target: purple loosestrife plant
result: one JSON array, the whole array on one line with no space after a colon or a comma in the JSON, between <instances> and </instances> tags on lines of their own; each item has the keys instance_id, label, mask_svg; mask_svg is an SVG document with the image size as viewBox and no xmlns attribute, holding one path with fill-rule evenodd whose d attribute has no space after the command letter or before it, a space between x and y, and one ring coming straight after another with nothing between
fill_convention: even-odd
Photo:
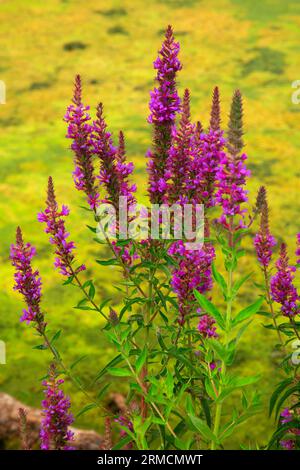
<instances>
[{"instance_id":1,"label":"purple loosestrife plant","mask_svg":"<svg viewBox=\"0 0 300 470\"><path fill-rule=\"evenodd\" d=\"M24 243L22 233L20 227L18 227L16 233L16 243L11 246L10 257L12 264L15 268L15 273L14 277L15 281L14 289L18 291L24 298L27 308L23 310L23 314L20 319L23 323L24 320L27 324L34 323L41 332L44 331L46 324L44 320L44 316L41 310L40 304L41 300L41 279L38 270L34 270L31 263L32 258L36 255L36 249L29 243Z\"/></svg>"},{"instance_id":2,"label":"purple loosestrife plant","mask_svg":"<svg viewBox=\"0 0 300 470\"><path fill-rule=\"evenodd\" d=\"M299 301L300 299L296 288L293 283L295 268L294 266L289 265L289 259L287 253L287 248L285 244L281 244L280 256L276 263L277 272L272 276L270 284L271 286L271 296L274 301L281 305L281 311L283 315L292 318L300 313Z\"/></svg>"},{"instance_id":3,"label":"purple loosestrife plant","mask_svg":"<svg viewBox=\"0 0 300 470\"><path fill-rule=\"evenodd\" d=\"M256 251L258 260L261 265L263 269L268 268L272 256L272 252L273 248L276 244L276 240L270 232L269 226L269 222L268 205L266 199L261 209L261 217L260 226L259 230L254 239L254 244Z\"/></svg>"},{"instance_id":4,"label":"purple loosestrife plant","mask_svg":"<svg viewBox=\"0 0 300 470\"><path fill-rule=\"evenodd\" d=\"M225 142L222 131L218 130L210 129L208 133L204 133L199 125L197 125L195 131L192 144L192 157L189 168L187 187L188 200L196 204L204 204L205 208L208 208L215 205L216 180L220 163L224 161L225 155L223 150Z\"/></svg>"},{"instance_id":5,"label":"purple loosestrife plant","mask_svg":"<svg viewBox=\"0 0 300 470\"><path fill-rule=\"evenodd\" d=\"M270 285L274 240L269 229L268 211L265 188L261 188L253 212L248 212L250 223L245 225L247 194L245 187L248 172L243 153L242 100L240 91L234 92L226 140L222 129L219 90L214 90L210 121L207 127L192 122L190 115L190 94L186 90L181 106L176 87L176 77L181 65L178 59L179 45L174 38L172 28L168 27L162 47L154 64L157 74L157 86L151 94L149 121L153 127L153 142L148 163L149 181L148 192L151 203L205 204L205 239L201 249L189 250L185 238L166 240L123 240L117 235L115 241L94 239L102 245L106 243L112 253L112 259L97 259L97 263L109 270L116 269L124 273L121 282L116 285L117 293L112 305L111 299L98 299L97 284L90 280L81 280L88 272L79 275L85 266L75 266L74 247L64 224L69 212L66 206L59 208L55 197L52 179L49 179L46 209L38 215L45 225L56 254L55 264L66 279L64 284L76 285L84 295L75 308L89 314L102 314L101 331L115 352L106 366L93 377L93 391L101 398L94 399L72 372L74 368L64 366L56 344L60 331L49 337L40 305L41 294L39 274L30 265L35 250L23 242L20 230L11 251L11 258L16 270L16 289L22 293L28 306L23 319L34 325L44 342L36 348L50 351L58 367L84 394L88 401L82 412L98 406L106 418L107 439L103 446L112 449L112 426L121 426L122 434L114 448L181 450L228 448L227 439L235 433L238 427L259 410L258 393L248 391L247 386L256 382L258 375L244 377L233 367L240 338L263 303L265 294L271 309L279 302L281 312L263 312L267 318L283 316L284 324L275 323L266 327L278 330L290 340L299 335L299 300L294 283L295 270L290 267L286 253L283 249ZM99 225L101 204L111 203L118 213L120 196L127 196L128 205L136 203L135 186L130 182L134 165L127 162L123 132L119 133L119 143L115 145L104 118L102 103L98 106L96 118L92 121L81 99L81 81L76 77L73 103L67 110L68 136L72 141L75 164L75 187L86 194L94 221ZM62 382L52 368L45 386L41 436L43 449L68 449L73 436L69 428L73 421L70 411L70 402L61 389ZM298 393L299 379L290 354L281 366L290 375L271 398L270 412L275 406L277 418L283 412L269 447L281 448L281 443L291 441L284 446L297 448ZM252 304L237 308L237 299L251 274L239 272L239 260L246 254L242 247L244 236L250 234L250 226L258 215L262 218L254 242L261 269L266 273L266 292L258 298L251 286ZM120 411L113 416L98 401L104 397L109 384L112 391L125 390L127 396L126 403L120 398ZM211 215L221 213L221 223L211 224ZM98 229L88 226L94 234Z\"/></svg>"},{"instance_id":6,"label":"purple loosestrife plant","mask_svg":"<svg viewBox=\"0 0 300 470\"><path fill-rule=\"evenodd\" d=\"M41 445L41 450L71 450L75 449L68 444L74 439L74 433L68 428L74 421L73 415L70 413L69 409L71 405L69 397L65 396L60 386L64 383L64 379L57 379L55 367L52 365L50 368L48 379L43 381L45 398L42 402L43 412L43 416L40 433Z\"/></svg>"},{"instance_id":7,"label":"purple loosestrife plant","mask_svg":"<svg viewBox=\"0 0 300 470\"><path fill-rule=\"evenodd\" d=\"M53 181L50 176L48 180L48 185L46 205L46 209L38 214L38 221L46 224L45 232L51 235L50 242L55 248L55 254L56 256L54 266L59 269L61 274L68 277L73 276L86 269L83 264L76 268L73 267L74 260L74 256L73 252L75 245L73 241L68 241L69 233L66 231L65 224L63 217L67 217L69 215L69 211L68 207L63 205L61 209L59 210L55 195Z\"/></svg>"},{"instance_id":8,"label":"purple loosestrife plant","mask_svg":"<svg viewBox=\"0 0 300 470\"><path fill-rule=\"evenodd\" d=\"M148 152L149 196L151 203L162 203L167 187L165 179L166 163L168 158L172 137L172 129L175 124L175 119L180 110L180 101L176 87L176 77L177 73L182 67L178 57L180 46L174 39L172 27L168 26L163 44L158 56L154 63L154 67L157 71L157 76L156 78L158 85L150 94L150 104L149 102L150 114L148 120L153 126L153 149Z\"/></svg>"},{"instance_id":9,"label":"purple loosestrife plant","mask_svg":"<svg viewBox=\"0 0 300 470\"><path fill-rule=\"evenodd\" d=\"M106 188L107 194L103 202L111 202L117 211L119 206L119 196L126 196L128 199L128 205L135 203L134 193L137 186L128 184L128 176L133 172L133 164L130 162L126 164L124 136L121 131L119 138L119 147L115 147L113 143L111 134L107 129L107 125L104 118L103 111L103 106L101 102L97 108L97 118L93 125L94 135L93 143L94 153L100 160L100 173L99 178L100 184Z\"/></svg>"},{"instance_id":10,"label":"purple loosestrife plant","mask_svg":"<svg viewBox=\"0 0 300 470\"><path fill-rule=\"evenodd\" d=\"M281 343L281 350L284 356L281 366L285 373L288 377L281 381L275 389L270 401L270 415L273 411L276 419L280 415L276 430L269 443L269 449L280 448L291 450L300 448L300 442L299 438L300 434L299 384L297 347L300 343L300 324L299 319L300 307L299 303L300 299L295 284L295 280L296 268L290 264L287 252L287 246L283 243L281 246L279 258L276 262L276 272L271 278L270 282L271 294L274 304L272 316L276 313L276 322L274 327L280 335ZM296 359L294 353L290 354L289 350L291 346L296 349ZM274 313L276 303L280 305L280 311ZM282 324L280 322L281 315L284 320ZM286 407L282 410L283 404ZM287 338L285 342L283 338Z\"/></svg>"},{"instance_id":11,"label":"purple loosestrife plant","mask_svg":"<svg viewBox=\"0 0 300 470\"><path fill-rule=\"evenodd\" d=\"M297 247L296 252L297 260L297 264L300 265L300 233L298 233L297 236Z\"/></svg>"},{"instance_id":12,"label":"purple loosestrife plant","mask_svg":"<svg viewBox=\"0 0 300 470\"><path fill-rule=\"evenodd\" d=\"M238 226L243 226L243 214L244 210L241 208L241 204L247 202L247 192L244 187L246 183L246 178L250 175L250 171L246 168L245 161L248 157L244 154L240 154L244 145L242 137L243 133L242 127L243 123L243 117L242 96L239 90L236 90L233 96L229 121L229 127L227 141L227 146L228 152L222 161L217 175L218 183L218 190L216 196L216 202L221 205L223 211L220 221L225 227L231 229L232 217L238 215L242 217L239 222Z\"/></svg>"},{"instance_id":13,"label":"purple loosestrife plant","mask_svg":"<svg viewBox=\"0 0 300 470\"><path fill-rule=\"evenodd\" d=\"M187 202L185 197L186 191L186 180L189 170L191 157L192 143L194 132L194 127L190 121L190 92L186 89L184 94L181 118L178 129L173 129L172 141L168 156L164 181L171 179L167 186L166 202L170 204L174 203L183 203Z\"/></svg>"},{"instance_id":14,"label":"purple loosestrife plant","mask_svg":"<svg viewBox=\"0 0 300 470\"><path fill-rule=\"evenodd\" d=\"M209 244L205 244L202 250L187 250L183 242L182 241L178 241L173 243L169 250L169 254L178 259L178 267L173 270L171 284L176 295L177 293L179 305L179 314L178 321L180 325L184 324L186 318L195 308L195 300L193 292L194 289L202 293L209 291L212 287L211 267L215 254L214 248Z\"/></svg>"},{"instance_id":15,"label":"purple loosestrife plant","mask_svg":"<svg viewBox=\"0 0 300 470\"><path fill-rule=\"evenodd\" d=\"M75 84L73 102L68 108L65 116L65 120L68 124L68 129L67 138L72 139L71 149L74 151L74 160L75 168L73 175L76 189L85 192L89 206L94 210L99 204L99 198L94 171L92 148L92 132L93 128L90 122L90 116L88 113L89 107L82 104L82 90L81 79L78 74L75 78Z\"/></svg>"},{"instance_id":16,"label":"purple loosestrife plant","mask_svg":"<svg viewBox=\"0 0 300 470\"><path fill-rule=\"evenodd\" d=\"M254 245L259 263L263 274L264 282L264 291L274 326L278 335L279 343L283 346L283 341L281 333L278 328L276 316L274 309L273 300L271 293L270 282L270 266L273 250L276 244L276 240L270 232L269 225L269 211L266 188L263 186L259 189L257 197L256 206L254 212L260 213L260 224L259 229L254 238Z\"/></svg>"},{"instance_id":17,"label":"purple loosestrife plant","mask_svg":"<svg viewBox=\"0 0 300 470\"><path fill-rule=\"evenodd\" d=\"M295 410L290 410L289 408L285 408L280 415L280 422L282 426L287 424L291 425L296 422L298 424L297 428L292 428L288 429L287 433L289 436L289 438L282 439L280 442L281 447L287 450L293 450L297 447L296 441L300 433L300 429L299 425L300 423L300 419L299 408Z\"/></svg>"}]
</instances>

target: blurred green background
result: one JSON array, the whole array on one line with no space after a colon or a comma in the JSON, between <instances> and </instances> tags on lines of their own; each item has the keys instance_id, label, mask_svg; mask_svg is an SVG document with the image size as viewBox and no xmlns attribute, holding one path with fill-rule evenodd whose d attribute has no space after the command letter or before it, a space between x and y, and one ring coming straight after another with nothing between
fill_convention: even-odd
<instances>
[{"instance_id":1,"label":"blurred green background","mask_svg":"<svg viewBox=\"0 0 300 470\"><path fill-rule=\"evenodd\" d=\"M105 112L110 129L115 133L122 128L126 136L128 155L136 164L135 181L139 184L139 197L144 198L146 180L144 155L151 142L151 129L147 123L149 91L153 85L154 72L152 66L168 23L173 25L176 37L181 43L181 57L184 67L179 76L179 89L190 88L192 96L192 116L207 125L212 87L220 86L224 122L226 123L232 92L237 87L242 90L245 100L246 150L253 176L249 184L251 205L260 184L268 186L271 209L271 226L275 237L288 241L292 254L295 243L295 234L299 229L299 152L300 148L299 127L300 105L291 104L292 82L300 77L300 0L149 0L145 3L141 0L52 0L44 1L0 0L0 78L7 86L6 104L0 106L0 273L2 286L0 296L0 338L7 344L7 366L0 366L0 388L29 404L38 406L41 398L39 378L44 375L49 359L48 352L32 350L37 341L32 330L18 320L23 307L20 297L12 291L13 272L8 259L10 246L18 223L22 226L25 238L37 246L38 256L35 260L43 279L44 307L53 330L64 329L60 347L65 360L69 363L83 354L88 356L80 365L81 374L87 386L97 370L114 354L101 336L101 319L92 313L71 309L81 297L75 289L62 287L60 275L52 269L53 258L46 236L35 215L44 206L46 179L51 174L55 181L58 199L70 206L69 228L78 248L78 259L88 265L87 276L94 277L99 301L112 294L117 305L119 298L112 285L119 275L110 268L99 268L93 260L99 256L99 246L91 241L92 236L85 226L91 222L87 213L79 208L83 198L72 186L72 155L68 149L70 142L65 139L66 127L62 119L72 94L74 74L81 73L84 85L84 101L94 107L101 99L105 106ZM259 317L242 341L237 361L243 373L262 372L262 379L259 386L266 407L271 388L278 381L277 358L273 353L276 337L262 327ZM265 443L272 426L265 409L262 414L243 427L229 445L238 449L238 441ZM102 420L94 411L80 417L77 424L101 430ZM75 414L85 402L80 394L69 385ZM240 298L241 304L252 300L252 287ZM253 266L241 266L249 271L255 265L252 247L248 246ZM111 390L120 388L117 382Z\"/></svg>"}]
</instances>

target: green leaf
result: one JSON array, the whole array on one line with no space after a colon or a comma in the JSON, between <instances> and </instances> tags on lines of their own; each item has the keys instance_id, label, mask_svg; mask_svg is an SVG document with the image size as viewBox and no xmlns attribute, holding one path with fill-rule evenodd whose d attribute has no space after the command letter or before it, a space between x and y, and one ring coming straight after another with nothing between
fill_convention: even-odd
<instances>
[{"instance_id":1,"label":"green leaf","mask_svg":"<svg viewBox=\"0 0 300 470\"><path fill-rule=\"evenodd\" d=\"M206 423L202 420L194 415L188 414L188 416L193 426L200 434L203 437L209 441L212 441L217 442L217 438L216 437Z\"/></svg>"},{"instance_id":2,"label":"green leaf","mask_svg":"<svg viewBox=\"0 0 300 470\"><path fill-rule=\"evenodd\" d=\"M286 392L281 396L277 402L276 410L275 412L276 420L278 416L285 401L291 396L295 394L299 393L300 389L300 385L299 383L294 386L290 388L288 388Z\"/></svg>"},{"instance_id":3,"label":"green leaf","mask_svg":"<svg viewBox=\"0 0 300 470\"><path fill-rule=\"evenodd\" d=\"M102 369L100 371L96 376L94 382L95 382L101 378L101 377L107 373L107 369L110 368L111 368L118 364L124 360L121 354L119 354Z\"/></svg>"},{"instance_id":4,"label":"green leaf","mask_svg":"<svg viewBox=\"0 0 300 470\"><path fill-rule=\"evenodd\" d=\"M206 378L205 381L205 389L208 395L212 400L216 400L217 398L217 396L211 382L209 378Z\"/></svg>"},{"instance_id":5,"label":"green leaf","mask_svg":"<svg viewBox=\"0 0 300 470\"><path fill-rule=\"evenodd\" d=\"M96 260L97 263L103 266L109 266L118 265L118 261L114 258L107 260Z\"/></svg>"},{"instance_id":6,"label":"green leaf","mask_svg":"<svg viewBox=\"0 0 300 470\"><path fill-rule=\"evenodd\" d=\"M287 387L293 383L293 377L282 381L283 382L280 382L278 386L273 393L270 400L269 411L269 416L271 416L272 412L277 401L277 400L281 394Z\"/></svg>"},{"instance_id":7,"label":"green leaf","mask_svg":"<svg viewBox=\"0 0 300 470\"><path fill-rule=\"evenodd\" d=\"M77 419L80 416L93 409L97 406L95 403L91 403L86 405L80 410L76 416Z\"/></svg>"},{"instance_id":8,"label":"green leaf","mask_svg":"<svg viewBox=\"0 0 300 470\"><path fill-rule=\"evenodd\" d=\"M106 369L108 370L106 371L113 376L123 377L127 377L132 375L130 371L126 368L112 368L114 367Z\"/></svg>"},{"instance_id":9,"label":"green leaf","mask_svg":"<svg viewBox=\"0 0 300 470\"><path fill-rule=\"evenodd\" d=\"M57 340L58 340L61 334L62 330L58 330L53 336L50 342L51 344L55 342Z\"/></svg>"},{"instance_id":10,"label":"green leaf","mask_svg":"<svg viewBox=\"0 0 300 470\"><path fill-rule=\"evenodd\" d=\"M237 388L249 385L254 383L260 380L261 376L258 374L254 376L242 377L234 377L229 384Z\"/></svg>"},{"instance_id":11,"label":"green leaf","mask_svg":"<svg viewBox=\"0 0 300 470\"><path fill-rule=\"evenodd\" d=\"M104 385L100 390L97 395L97 399L100 400L103 396L104 394L110 386L112 384L108 383Z\"/></svg>"},{"instance_id":12,"label":"green leaf","mask_svg":"<svg viewBox=\"0 0 300 470\"><path fill-rule=\"evenodd\" d=\"M225 297L226 298L227 289L227 285L225 280L221 273L217 271L217 270L214 263L212 265L212 273L215 280L219 286L220 286Z\"/></svg>"},{"instance_id":13,"label":"green leaf","mask_svg":"<svg viewBox=\"0 0 300 470\"><path fill-rule=\"evenodd\" d=\"M39 345L35 346L31 349L41 350L45 350L48 349L48 346L44 344Z\"/></svg>"},{"instance_id":14,"label":"green leaf","mask_svg":"<svg viewBox=\"0 0 300 470\"><path fill-rule=\"evenodd\" d=\"M193 401L190 394L187 394L186 397L186 409L188 414L194 415L195 413L194 404L193 406Z\"/></svg>"},{"instance_id":15,"label":"green leaf","mask_svg":"<svg viewBox=\"0 0 300 470\"><path fill-rule=\"evenodd\" d=\"M220 359L226 362L227 357L228 353L227 349L218 341L212 338L211 338L209 343L211 347L215 352L219 358Z\"/></svg>"},{"instance_id":16,"label":"green leaf","mask_svg":"<svg viewBox=\"0 0 300 470\"><path fill-rule=\"evenodd\" d=\"M232 289L233 293L236 294L244 283L252 276L253 272L251 272L235 282Z\"/></svg>"},{"instance_id":17,"label":"green leaf","mask_svg":"<svg viewBox=\"0 0 300 470\"><path fill-rule=\"evenodd\" d=\"M174 385L174 381L172 373L168 370L167 375L165 382L167 394L168 398L171 398L173 394Z\"/></svg>"},{"instance_id":18,"label":"green leaf","mask_svg":"<svg viewBox=\"0 0 300 470\"><path fill-rule=\"evenodd\" d=\"M194 294L198 302L202 308L204 310L208 313L210 313L215 319L217 323L221 328L221 329L225 330L225 324L223 318L221 314L215 306L204 296L195 289L194 290Z\"/></svg>"},{"instance_id":19,"label":"green leaf","mask_svg":"<svg viewBox=\"0 0 300 470\"><path fill-rule=\"evenodd\" d=\"M132 440L131 436L126 436L126 437L120 440L117 444L113 446L112 450L119 450L121 449L130 442L132 441Z\"/></svg>"},{"instance_id":20,"label":"green leaf","mask_svg":"<svg viewBox=\"0 0 300 470\"><path fill-rule=\"evenodd\" d=\"M137 374L139 374L140 373L145 362L147 358L147 349L145 346L144 348L138 358L137 358L135 366Z\"/></svg>"},{"instance_id":21,"label":"green leaf","mask_svg":"<svg viewBox=\"0 0 300 470\"><path fill-rule=\"evenodd\" d=\"M96 233L97 233L97 229L94 227L87 225L86 226L91 232Z\"/></svg>"},{"instance_id":22,"label":"green leaf","mask_svg":"<svg viewBox=\"0 0 300 470\"><path fill-rule=\"evenodd\" d=\"M239 312L232 322L233 328L241 322L246 320L258 312L264 300L264 297L261 297L255 302L249 306Z\"/></svg>"},{"instance_id":23,"label":"green leaf","mask_svg":"<svg viewBox=\"0 0 300 470\"><path fill-rule=\"evenodd\" d=\"M78 302L78 304L74 307L75 309L84 310L94 310L93 308L88 306L89 300L87 298L83 298L82 300Z\"/></svg>"},{"instance_id":24,"label":"green leaf","mask_svg":"<svg viewBox=\"0 0 300 470\"><path fill-rule=\"evenodd\" d=\"M90 299L93 300L95 295L95 288L93 283L91 280L90 289L89 287L89 292L88 294Z\"/></svg>"},{"instance_id":25,"label":"green leaf","mask_svg":"<svg viewBox=\"0 0 300 470\"><path fill-rule=\"evenodd\" d=\"M73 362L70 366L70 370L74 369L76 366L78 364L86 358L88 357L88 355L84 355L80 357Z\"/></svg>"},{"instance_id":26,"label":"green leaf","mask_svg":"<svg viewBox=\"0 0 300 470\"><path fill-rule=\"evenodd\" d=\"M63 285L67 285L71 283L72 283L72 282L74 278L74 276L71 276L67 278L63 283Z\"/></svg>"}]
</instances>

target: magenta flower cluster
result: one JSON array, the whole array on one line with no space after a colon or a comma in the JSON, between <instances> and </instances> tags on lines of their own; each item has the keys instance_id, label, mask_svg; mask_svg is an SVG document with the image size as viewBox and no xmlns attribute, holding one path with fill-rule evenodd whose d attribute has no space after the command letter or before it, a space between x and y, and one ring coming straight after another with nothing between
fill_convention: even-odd
<instances>
[{"instance_id":1,"label":"magenta flower cluster","mask_svg":"<svg viewBox=\"0 0 300 470\"><path fill-rule=\"evenodd\" d=\"M263 195L262 196L262 207L257 209L261 211L261 217L260 228L258 232L254 238L254 244L256 251L258 260L264 269L268 267L270 263L273 251L273 247L276 245L276 241L272 234L270 233L268 215L268 206L266 196L266 191L264 187L262 187L259 194ZM257 202L260 204L260 201Z\"/></svg>"},{"instance_id":2,"label":"magenta flower cluster","mask_svg":"<svg viewBox=\"0 0 300 470\"><path fill-rule=\"evenodd\" d=\"M295 419L295 411L288 408L285 408L281 413L281 418L280 420L282 425L288 424L289 423ZM295 447L295 439L291 437L291 438L288 439L284 439L280 441L280 445L287 450L293 450ZM288 430L288 433L295 436L300 436L300 429L293 428Z\"/></svg>"},{"instance_id":3,"label":"magenta flower cluster","mask_svg":"<svg viewBox=\"0 0 300 470\"><path fill-rule=\"evenodd\" d=\"M273 253L272 248L276 245L276 241L275 239L270 233L266 234L260 232L255 235L254 242L255 247L257 255L257 257L262 266L263 266L267 267L269 264Z\"/></svg>"},{"instance_id":4,"label":"magenta flower cluster","mask_svg":"<svg viewBox=\"0 0 300 470\"><path fill-rule=\"evenodd\" d=\"M126 196L128 207L136 202L134 195L136 188L135 184L130 185L128 179L133 171L134 167L132 162L126 162L124 135L120 131L119 140L119 146L115 147L113 143L111 134L107 129L107 125L103 113L103 105L100 103L97 109L97 119L93 125L93 151L100 161L100 173L98 177L100 184L106 188L107 194L105 198L101 202L111 202L118 210L119 200L119 196Z\"/></svg>"},{"instance_id":5,"label":"magenta flower cluster","mask_svg":"<svg viewBox=\"0 0 300 470\"><path fill-rule=\"evenodd\" d=\"M157 77L158 87L149 93L151 98L149 105L151 112L148 119L150 123L156 122L160 124L174 121L176 114L180 109L180 100L176 88L176 74L182 67L178 57L180 46L178 42L175 42L171 26L169 26L166 33L166 37L158 56L154 63L154 67L157 71Z\"/></svg>"},{"instance_id":6,"label":"magenta flower cluster","mask_svg":"<svg viewBox=\"0 0 300 470\"><path fill-rule=\"evenodd\" d=\"M124 137L120 132L119 147L115 147L113 143L111 134L107 130L107 126L103 114L103 107L101 103L97 106L97 119L90 124L91 117L88 113L89 107L82 104L81 89L81 80L78 74L75 79L75 85L73 103L68 108L64 119L68 124L67 138L72 140L71 148L74 154L74 159L75 169L73 173L74 181L76 189L85 192L90 207L94 212L102 201L106 201L113 202L116 206L119 196L127 196L129 205L135 202L133 194L136 190L135 185L129 185L128 178L134 168L131 162L127 163L125 154ZM107 191L105 198L100 199L100 189L101 185L105 187ZM96 176L95 163L96 156L99 163L99 174ZM100 184L100 188L97 182L97 178Z\"/></svg>"},{"instance_id":7,"label":"magenta flower cluster","mask_svg":"<svg viewBox=\"0 0 300 470\"><path fill-rule=\"evenodd\" d=\"M198 329L204 338L208 337L209 338L213 337L216 338L218 337L216 330L215 322L214 318L209 315L205 314L207 315L202 315L199 321L198 325ZM215 367L211 367L212 371Z\"/></svg>"},{"instance_id":8,"label":"magenta flower cluster","mask_svg":"<svg viewBox=\"0 0 300 470\"><path fill-rule=\"evenodd\" d=\"M69 216L69 210L67 206L63 205L60 211L59 209L55 197L53 182L51 177L49 177L48 184L48 196L46 204L47 204L46 209L38 214L38 221L46 224L45 232L51 235L49 240L51 244L55 246L55 254L56 256L54 266L59 269L59 271L63 276L67 276L69 277L86 269L84 264L75 269L72 266L74 260L74 256L73 252L75 245L73 241L68 241L69 233L66 231L65 222L63 218Z\"/></svg>"},{"instance_id":9,"label":"magenta flower cluster","mask_svg":"<svg viewBox=\"0 0 300 470\"><path fill-rule=\"evenodd\" d=\"M14 290L19 291L24 298L27 308L23 310L23 314L20 319L21 322L25 321L28 324L32 322L40 322L40 326L46 326L43 322L43 316L40 309L41 293L41 279L38 270L33 270L31 263L32 258L36 255L36 249L28 243L25 244L22 237L21 229L18 226L16 236L16 245L11 244L10 257L12 264L15 268L15 272L14 277L15 281Z\"/></svg>"},{"instance_id":10,"label":"magenta flower cluster","mask_svg":"<svg viewBox=\"0 0 300 470\"><path fill-rule=\"evenodd\" d=\"M164 181L166 192L164 199L167 204L188 202L186 199L186 185L187 175L189 174L194 133L194 126L190 120L190 95L188 90L185 90L183 102L183 107L178 129L174 126L172 130L172 136L171 145L168 154L168 158L166 164L166 170L164 176Z\"/></svg>"},{"instance_id":11,"label":"magenta flower cluster","mask_svg":"<svg viewBox=\"0 0 300 470\"><path fill-rule=\"evenodd\" d=\"M183 241L180 240L173 243L167 252L178 261L178 267L175 268L173 272L171 284L178 297L179 305L179 316L178 320L179 324L183 325L185 321L186 316L190 314L194 307L194 297L193 290L195 289L202 293L206 292L211 289L212 285L211 265L215 256L215 252L213 246L207 242L201 250L188 250Z\"/></svg>"},{"instance_id":12,"label":"magenta flower cluster","mask_svg":"<svg viewBox=\"0 0 300 470\"><path fill-rule=\"evenodd\" d=\"M121 415L116 418L115 417L115 422L116 422L121 426L124 428L126 428L131 432L133 432L133 424L129 417L128 417L124 415ZM122 438L126 437L128 435L125 429L121 429L120 434Z\"/></svg>"},{"instance_id":13,"label":"magenta flower cluster","mask_svg":"<svg viewBox=\"0 0 300 470\"><path fill-rule=\"evenodd\" d=\"M246 182L246 177L250 176L250 172L245 165L245 161L247 158L246 154L243 154L238 157L227 154L221 162L221 164L217 174L218 188L216 195L216 202L221 205L223 212L220 218L220 222L226 227L229 228L228 218L237 215L241 215L242 217L244 211L241 208L241 204L247 201L247 195L248 191L244 189ZM243 226L242 219L239 225Z\"/></svg>"},{"instance_id":14,"label":"magenta flower cluster","mask_svg":"<svg viewBox=\"0 0 300 470\"><path fill-rule=\"evenodd\" d=\"M300 264L300 233L298 233L297 236L297 247L296 252L297 260L297 264Z\"/></svg>"},{"instance_id":15,"label":"magenta flower cluster","mask_svg":"<svg viewBox=\"0 0 300 470\"><path fill-rule=\"evenodd\" d=\"M220 166L225 160L224 146L226 141L223 136L223 132L219 130L215 130L211 129L206 133L198 126L195 131L192 146L192 157L190 163L186 186L189 194L189 200L195 204L204 204L206 208L213 206L216 202L214 197L217 185L217 180L218 170Z\"/></svg>"},{"instance_id":16,"label":"magenta flower cluster","mask_svg":"<svg viewBox=\"0 0 300 470\"><path fill-rule=\"evenodd\" d=\"M70 401L69 397L65 396L60 387L65 381L62 379L56 379L52 372L50 373L49 379L44 381L43 384L45 388L44 392L46 397L42 402L43 411L43 416L40 433L41 445L41 450L73 450L73 447L69 446L69 442L74 439L74 433L68 428L74 421L73 415L69 411L70 406Z\"/></svg>"},{"instance_id":17,"label":"magenta flower cluster","mask_svg":"<svg viewBox=\"0 0 300 470\"><path fill-rule=\"evenodd\" d=\"M79 74L75 78L75 86L73 102L67 109L65 120L68 124L67 138L72 139L71 149L74 151L74 160L75 168L73 172L73 176L76 189L86 193L88 202L93 211L99 204L99 194L96 185L96 181L94 173L94 169L92 149L92 138L93 126L88 122L92 119L88 113L90 107L82 105L82 99L81 80Z\"/></svg>"},{"instance_id":18,"label":"magenta flower cluster","mask_svg":"<svg viewBox=\"0 0 300 470\"><path fill-rule=\"evenodd\" d=\"M277 272L272 277L270 283L272 299L281 305L281 311L284 316L293 317L300 312L299 301L300 299L296 288L293 283L295 267L289 265L289 258L288 258L286 245L282 243L281 247L280 256L276 263Z\"/></svg>"}]
</instances>

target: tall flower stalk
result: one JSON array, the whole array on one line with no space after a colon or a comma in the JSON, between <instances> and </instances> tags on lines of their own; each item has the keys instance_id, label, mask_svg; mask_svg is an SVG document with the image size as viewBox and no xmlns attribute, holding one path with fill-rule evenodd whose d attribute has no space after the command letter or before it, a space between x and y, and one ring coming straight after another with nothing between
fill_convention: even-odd
<instances>
[{"instance_id":1,"label":"tall flower stalk","mask_svg":"<svg viewBox=\"0 0 300 470\"><path fill-rule=\"evenodd\" d=\"M151 203L162 203L167 187L165 181L166 162L168 158L172 137L172 129L175 123L176 114L180 111L180 99L176 87L176 77L177 73L182 67L178 57L180 46L174 39L172 27L168 26L163 43L158 56L154 63L154 67L157 71L156 81L158 86L150 93L150 104L149 102L150 114L148 120L153 126L153 149L147 153L149 158L148 164L149 182L148 190Z\"/></svg>"},{"instance_id":2,"label":"tall flower stalk","mask_svg":"<svg viewBox=\"0 0 300 470\"><path fill-rule=\"evenodd\" d=\"M225 257L225 268L227 272L227 280L225 288L225 279L221 284L223 287L223 292L226 302L226 311L223 322L224 338L224 356L221 361L219 387L217 393L218 398L215 409L214 424L213 430L215 437L219 436L222 417L223 400L219 398L223 391L226 382L227 368L230 362L226 356L229 352L232 326L234 325L234 321L232 317L233 311L233 303L236 293L233 289L233 277L239 256L238 251L239 240L235 238L235 233L239 228L243 226L242 219L245 210L241 208L241 204L247 201L247 193L244 188L246 182L246 178L250 173L247 169L244 163L246 156L240 153L244 145L243 138L243 107L241 94L238 89L233 95L228 125L227 142L227 154L221 163L217 176L219 184L216 200L221 206L223 212L219 221L225 229L228 237L227 242L223 241L221 246ZM216 441L212 440L211 445L211 449L216 449ZM239 222L235 223L237 218L239 218ZM255 303L253 309L257 308Z\"/></svg>"},{"instance_id":3,"label":"tall flower stalk","mask_svg":"<svg viewBox=\"0 0 300 470\"><path fill-rule=\"evenodd\" d=\"M77 275L80 272L86 269L84 265L81 265L75 269L73 266L75 258L73 252L75 245L73 241L68 241L69 234L66 230L65 223L63 218L69 216L69 209L64 204L60 210L58 206L55 195L53 181L51 177L49 177L48 182L46 209L38 214L38 221L46 224L45 232L51 235L49 241L55 248L55 254L56 256L54 266L59 269L61 274L68 277Z\"/></svg>"},{"instance_id":4,"label":"tall flower stalk","mask_svg":"<svg viewBox=\"0 0 300 470\"><path fill-rule=\"evenodd\" d=\"M74 440L74 433L68 428L74 421L73 415L70 413L69 409L71 405L69 397L65 396L60 386L64 383L64 380L56 378L56 370L54 365L51 365L49 371L48 380L43 381L45 398L42 402L43 411L42 409L43 416L40 433L41 445L41 450L73 450L74 448L69 445L70 441Z\"/></svg>"},{"instance_id":5,"label":"tall flower stalk","mask_svg":"<svg viewBox=\"0 0 300 470\"><path fill-rule=\"evenodd\" d=\"M75 186L77 190L82 191L86 194L88 203L93 211L99 204L99 193L97 187L93 161L92 142L92 134L93 128L90 122L91 118L88 112L90 106L84 106L82 102L82 90L81 77L76 74L75 81L73 103L67 108L67 112L64 119L68 124L68 129L67 138L72 139L71 149L74 151L74 163L75 167L73 175Z\"/></svg>"},{"instance_id":6,"label":"tall flower stalk","mask_svg":"<svg viewBox=\"0 0 300 470\"><path fill-rule=\"evenodd\" d=\"M10 257L12 264L15 268L15 275L14 273L15 282L14 289L18 291L24 298L27 308L23 310L23 314L20 319L21 322L25 321L27 324L34 323L41 334L44 332L46 325L43 313L40 306L41 300L41 288L42 284L39 272L32 267L31 260L36 254L36 249L29 243L24 243L21 228L18 226L16 233L16 243L11 246Z\"/></svg>"},{"instance_id":7,"label":"tall flower stalk","mask_svg":"<svg viewBox=\"0 0 300 470\"><path fill-rule=\"evenodd\" d=\"M269 212L266 189L261 187L258 194L258 202L260 214L260 226L258 231L254 238L254 245L259 263L263 274L265 288L266 298L270 311L275 329L276 329L279 341L282 346L284 345L283 339L277 324L276 315L274 311L273 302L270 289L270 271L269 267L273 253L273 249L276 244L276 241L274 237L270 232L269 223Z\"/></svg>"}]
</instances>

